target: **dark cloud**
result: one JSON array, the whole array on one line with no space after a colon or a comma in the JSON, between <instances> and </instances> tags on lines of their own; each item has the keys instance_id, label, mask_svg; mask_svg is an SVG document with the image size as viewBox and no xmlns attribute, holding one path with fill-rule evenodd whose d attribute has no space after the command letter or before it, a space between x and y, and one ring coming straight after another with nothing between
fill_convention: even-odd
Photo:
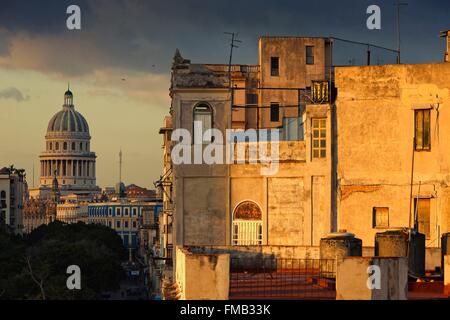
<instances>
[{"instance_id":1,"label":"dark cloud","mask_svg":"<svg viewBox=\"0 0 450 320\"><path fill-rule=\"evenodd\" d=\"M0 21L0 57L10 55L8 62L18 67L22 64L27 68L70 75L81 75L105 68L116 68L155 73L169 73L172 56L176 48L180 48L182 54L193 61L227 63L229 41L224 31L238 32L243 42L236 52L235 61L242 63L257 63L257 40L260 35L336 36L395 48L394 16L394 0L377 1L359 0L341 0L304 1L272 0L221 1L199 0L140 0L93 0L75 1L57 0L49 1L1 0ZM438 39L438 31L450 28L450 1L434 1L408 0L409 6L402 8L403 62L421 62L442 60L443 42ZM82 31L68 31L65 27L66 9L69 4L78 4L82 10ZM366 27L366 7L376 2L382 9L382 31L369 31ZM344 64L352 60L363 60L365 48L342 45L342 50L336 50L338 63ZM36 56L26 57L14 64L15 54L20 57L20 50L28 51L36 47ZM392 57L381 52L373 57L381 62L392 62ZM22 42L16 43L20 36ZM40 59L33 64L33 59Z\"/></svg>"},{"instance_id":2,"label":"dark cloud","mask_svg":"<svg viewBox=\"0 0 450 320\"><path fill-rule=\"evenodd\" d=\"M10 87L5 89L0 89L0 99L13 99L17 101L17 102L21 102L29 99L29 96L25 95L18 89L14 87Z\"/></svg>"}]
</instances>

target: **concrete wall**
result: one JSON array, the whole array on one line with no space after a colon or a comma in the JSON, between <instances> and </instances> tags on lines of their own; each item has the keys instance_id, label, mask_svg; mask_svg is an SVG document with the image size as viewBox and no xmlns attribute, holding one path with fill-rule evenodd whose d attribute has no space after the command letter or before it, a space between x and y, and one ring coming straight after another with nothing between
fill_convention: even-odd
<instances>
[{"instance_id":1,"label":"concrete wall","mask_svg":"<svg viewBox=\"0 0 450 320\"><path fill-rule=\"evenodd\" d=\"M431 109L431 151L414 152L414 174L413 197L430 198L430 236L427 240L426 247L439 247L441 234L449 231L450 193L450 142L447 138L450 134L450 94L450 64L424 64L422 65L394 65L336 68L336 85L338 89L338 97L336 103L338 135L338 221L340 229L347 229L363 240L364 245L373 246L375 232L381 231L372 227L372 207L389 207L389 227L407 227L409 223L410 202L410 191L414 129L414 110L426 108Z\"/></svg>"},{"instance_id":2,"label":"concrete wall","mask_svg":"<svg viewBox=\"0 0 450 320\"><path fill-rule=\"evenodd\" d=\"M407 258L391 258L369 257L346 257L337 261L336 285L336 300L406 300L408 288L408 263ZM373 265L378 266L380 271L380 284L379 289L370 289L368 285L369 276L376 275L372 272L368 273L368 268Z\"/></svg>"},{"instance_id":3,"label":"concrete wall","mask_svg":"<svg viewBox=\"0 0 450 320\"><path fill-rule=\"evenodd\" d=\"M229 292L229 281L230 259L229 254L195 254L184 248L177 247L176 256L177 261L175 274L178 285L181 292L181 300L227 300Z\"/></svg>"}]
</instances>

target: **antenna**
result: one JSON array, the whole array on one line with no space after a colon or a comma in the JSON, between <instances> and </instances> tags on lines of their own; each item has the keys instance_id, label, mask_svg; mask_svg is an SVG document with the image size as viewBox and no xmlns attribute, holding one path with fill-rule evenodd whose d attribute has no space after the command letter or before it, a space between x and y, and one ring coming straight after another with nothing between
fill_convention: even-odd
<instances>
[{"instance_id":1,"label":"antenna","mask_svg":"<svg viewBox=\"0 0 450 320\"><path fill-rule=\"evenodd\" d=\"M35 173L34 160L33 162L32 168L33 176L33 180L32 178L33 184L33 189L35 186Z\"/></svg>"},{"instance_id":2,"label":"antenna","mask_svg":"<svg viewBox=\"0 0 450 320\"><path fill-rule=\"evenodd\" d=\"M237 43L242 43L242 41L237 39L238 33L231 32L224 32L224 34L232 35L231 36L230 50L229 61L228 69L229 85L230 89L231 87L231 68L232 62L233 50L234 48L238 48L240 47L234 44Z\"/></svg>"},{"instance_id":3,"label":"antenna","mask_svg":"<svg viewBox=\"0 0 450 320\"><path fill-rule=\"evenodd\" d=\"M120 148L119 157L119 187L120 189L120 185L122 181L122 151Z\"/></svg>"},{"instance_id":4,"label":"antenna","mask_svg":"<svg viewBox=\"0 0 450 320\"><path fill-rule=\"evenodd\" d=\"M401 53L400 55L401 49L401 41L400 22L400 7L402 6L406 6L409 4L407 3L401 3L400 0L396 0L396 3L394 4L397 8L396 22L397 32L397 64L400 64L401 62Z\"/></svg>"}]
</instances>

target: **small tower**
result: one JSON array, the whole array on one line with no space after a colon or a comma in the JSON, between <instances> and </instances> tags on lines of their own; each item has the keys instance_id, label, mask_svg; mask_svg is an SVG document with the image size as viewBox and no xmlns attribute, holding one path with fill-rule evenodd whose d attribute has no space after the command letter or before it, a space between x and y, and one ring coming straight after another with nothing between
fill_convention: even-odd
<instances>
[{"instance_id":1,"label":"small tower","mask_svg":"<svg viewBox=\"0 0 450 320\"><path fill-rule=\"evenodd\" d=\"M73 95L71 91L70 92L70 87L68 84L68 88L64 95L64 106L71 107L69 106L73 106Z\"/></svg>"}]
</instances>

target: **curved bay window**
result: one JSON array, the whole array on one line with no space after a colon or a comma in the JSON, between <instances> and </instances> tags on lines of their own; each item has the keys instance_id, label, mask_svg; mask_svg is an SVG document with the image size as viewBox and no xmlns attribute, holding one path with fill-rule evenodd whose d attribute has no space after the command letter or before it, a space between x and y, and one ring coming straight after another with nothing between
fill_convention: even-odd
<instances>
[{"instance_id":1,"label":"curved bay window","mask_svg":"<svg viewBox=\"0 0 450 320\"><path fill-rule=\"evenodd\" d=\"M211 135L205 137L204 133L208 130L212 128L212 108L208 105L203 103L198 105L194 107L193 114L194 128L193 133L194 131L194 144L201 144L205 142L211 142L212 138ZM196 135L196 122L200 122L203 137Z\"/></svg>"},{"instance_id":2,"label":"curved bay window","mask_svg":"<svg viewBox=\"0 0 450 320\"><path fill-rule=\"evenodd\" d=\"M249 201L244 201L239 204L235 209L233 214L232 237L232 245L262 245L262 212L259 206L255 202Z\"/></svg>"}]
</instances>

